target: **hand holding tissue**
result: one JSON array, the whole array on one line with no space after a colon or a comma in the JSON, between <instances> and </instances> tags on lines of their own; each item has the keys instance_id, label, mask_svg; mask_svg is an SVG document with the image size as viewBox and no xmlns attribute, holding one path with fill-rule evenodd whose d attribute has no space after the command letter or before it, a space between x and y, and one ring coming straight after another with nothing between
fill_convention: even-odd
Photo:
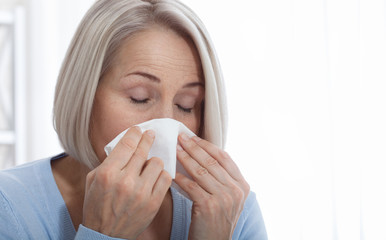
<instances>
[{"instance_id":1,"label":"hand holding tissue","mask_svg":"<svg viewBox=\"0 0 386 240\"><path fill-rule=\"evenodd\" d=\"M177 138L180 133L185 133L191 137L196 135L191 131L182 123L173 119L167 118L160 119L155 119L136 125L140 128L143 133L147 130L153 130L155 133L155 139L149 153L148 158L157 157L163 160L164 164L164 169L170 174L173 179L175 178L176 171L188 176L185 170L182 166L176 159L176 154ZM119 141L124 135L128 131L128 128L116 137L108 144L106 145L104 149L107 155L109 155Z\"/></svg>"}]
</instances>

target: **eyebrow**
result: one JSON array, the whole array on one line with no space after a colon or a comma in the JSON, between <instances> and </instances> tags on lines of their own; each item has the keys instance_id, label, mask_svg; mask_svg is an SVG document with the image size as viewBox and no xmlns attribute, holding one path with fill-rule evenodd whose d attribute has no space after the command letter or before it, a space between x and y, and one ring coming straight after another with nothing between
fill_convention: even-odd
<instances>
[{"instance_id":1,"label":"eyebrow","mask_svg":"<svg viewBox=\"0 0 386 240\"><path fill-rule=\"evenodd\" d=\"M150 80L158 83L161 82L159 78L151 74L150 74L143 72L138 71L131 73L125 76L136 75L137 75L141 76Z\"/></svg>"},{"instance_id":2,"label":"eyebrow","mask_svg":"<svg viewBox=\"0 0 386 240\"><path fill-rule=\"evenodd\" d=\"M154 82L158 83L162 82L161 81L158 77L151 74L139 71L138 71L131 73L125 76L136 75L138 75L148 79ZM192 82L187 84L182 87L184 88L188 88L198 86L205 87L204 83L200 82L196 81L198 82Z\"/></svg>"}]
</instances>

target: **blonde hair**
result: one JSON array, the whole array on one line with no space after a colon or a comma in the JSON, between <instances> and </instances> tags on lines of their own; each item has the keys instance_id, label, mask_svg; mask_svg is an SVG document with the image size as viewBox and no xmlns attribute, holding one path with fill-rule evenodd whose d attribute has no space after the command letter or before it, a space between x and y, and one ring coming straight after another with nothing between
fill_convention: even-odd
<instances>
[{"instance_id":1,"label":"blonde hair","mask_svg":"<svg viewBox=\"0 0 386 240\"><path fill-rule=\"evenodd\" d=\"M90 118L95 94L101 76L107 71L116 52L123 41L137 32L145 29L156 23L171 29L180 34L188 36L195 44L200 57L205 80L205 95L202 137L222 148L225 144L227 123L226 100L223 79L219 63L213 45L203 24L200 20L187 6L176 0L150 0L146 1L136 0L99 0L91 7L82 20L72 40L62 65L57 81L54 104L54 125L60 141L66 153L85 164L91 169L97 167L100 163L90 142L89 135Z\"/></svg>"}]
</instances>

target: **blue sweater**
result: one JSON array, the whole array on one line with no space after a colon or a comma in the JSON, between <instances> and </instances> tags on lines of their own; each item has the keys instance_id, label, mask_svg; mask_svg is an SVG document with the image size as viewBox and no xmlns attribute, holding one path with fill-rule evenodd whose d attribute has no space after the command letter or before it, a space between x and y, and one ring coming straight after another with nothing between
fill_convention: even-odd
<instances>
[{"instance_id":1,"label":"blue sweater","mask_svg":"<svg viewBox=\"0 0 386 240\"><path fill-rule=\"evenodd\" d=\"M51 162L63 156L59 154L57 157L49 158L25 164L11 169L0 171L0 239L5 239L9 240L14 239L22 240L27 239L34 239L38 240L51 239L65 240L74 239L95 239L106 240L117 239L99 233L80 225L78 231L76 232L64 201L54 179L51 168ZM254 193L252 191L247 199L233 235L233 239L247 239L266 240L267 238L264 222ZM180 240L187 239L188 235L191 218L191 212L192 202L186 198L173 188L171 188L173 203L173 219L171 237L172 240Z\"/></svg>"}]
</instances>

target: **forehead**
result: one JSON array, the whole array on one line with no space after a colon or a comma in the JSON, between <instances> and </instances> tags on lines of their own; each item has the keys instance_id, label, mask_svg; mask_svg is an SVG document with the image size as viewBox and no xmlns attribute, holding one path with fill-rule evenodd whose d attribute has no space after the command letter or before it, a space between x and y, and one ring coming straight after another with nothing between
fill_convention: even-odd
<instances>
[{"instance_id":1,"label":"forehead","mask_svg":"<svg viewBox=\"0 0 386 240\"><path fill-rule=\"evenodd\" d=\"M153 27L137 33L123 42L117 53L116 58L113 65L120 74L126 74L132 71L138 70L148 72L155 74L162 79L174 76L188 80L196 80L203 81L203 76L200 58L197 50L194 44L189 38L180 36L180 35L169 29L161 27Z\"/></svg>"}]
</instances>

